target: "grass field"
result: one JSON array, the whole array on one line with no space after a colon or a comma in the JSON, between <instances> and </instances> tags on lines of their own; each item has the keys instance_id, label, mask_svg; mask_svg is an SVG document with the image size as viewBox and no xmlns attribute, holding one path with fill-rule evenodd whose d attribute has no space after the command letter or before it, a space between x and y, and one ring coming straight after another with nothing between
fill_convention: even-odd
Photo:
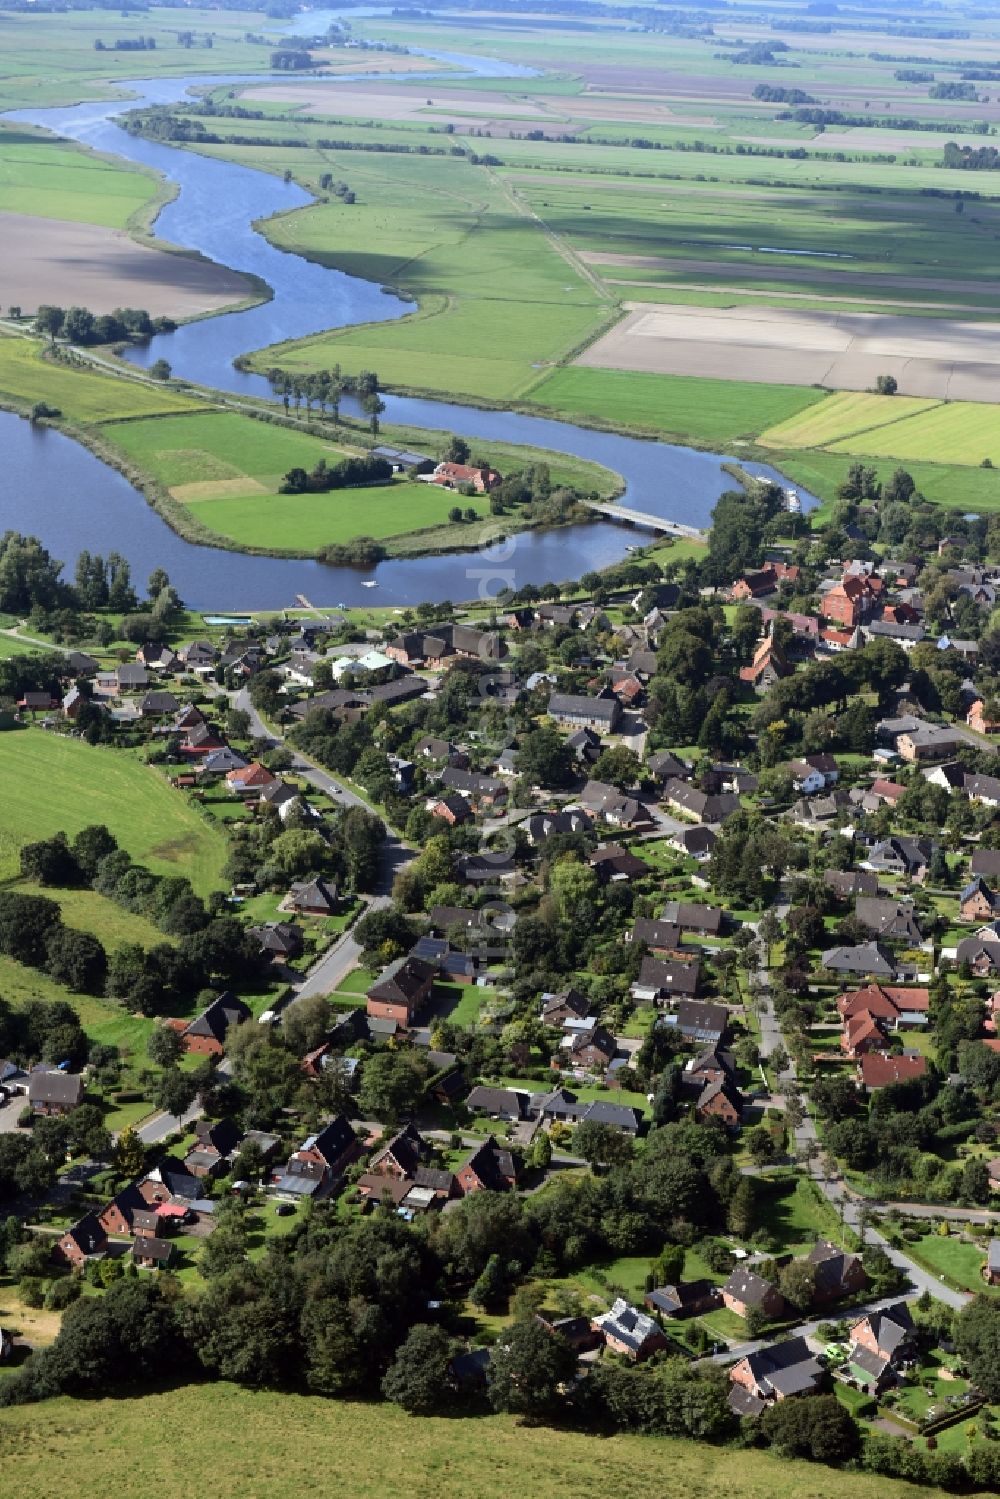
<instances>
[{"instance_id":1,"label":"grass field","mask_svg":"<svg viewBox=\"0 0 1000 1499\"><path fill-rule=\"evenodd\" d=\"M898 422L939 406L939 402L929 399L881 396L869 393L840 392L819 398L819 403L789 418L762 430L758 440L765 446L779 448L806 448L821 447Z\"/></svg>"},{"instance_id":2,"label":"grass field","mask_svg":"<svg viewBox=\"0 0 1000 1499\"><path fill-rule=\"evenodd\" d=\"M44 345L33 340L0 334L0 401L21 408L43 401L58 408L66 418L85 424L104 421L112 411L117 417L148 416L158 413L188 411L200 408L202 403L136 382L67 367L43 358Z\"/></svg>"},{"instance_id":3,"label":"grass field","mask_svg":"<svg viewBox=\"0 0 1000 1499\"><path fill-rule=\"evenodd\" d=\"M95 933L110 952L130 942L148 948L168 940L152 922L141 916L129 912L115 902L91 889L67 890L55 890L19 880L12 888L21 893L40 896L57 901L61 909L63 922L70 927Z\"/></svg>"},{"instance_id":4,"label":"grass field","mask_svg":"<svg viewBox=\"0 0 1000 1499\"><path fill-rule=\"evenodd\" d=\"M881 459L867 451L850 456L815 450L769 453L768 457L789 479L828 502L835 500L838 486L845 480L851 464L860 461L873 464L883 482L888 479L896 467L903 466L910 472L920 492L932 502L964 512L988 514L1000 511L1000 469L992 470L953 465Z\"/></svg>"},{"instance_id":5,"label":"grass field","mask_svg":"<svg viewBox=\"0 0 1000 1499\"><path fill-rule=\"evenodd\" d=\"M727 1449L667 1438L600 1437L527 1425L506 1417L435 1419L408 1417L396 1408L242 1390L222 1384L191 1386L144 1397L75 1402L67 1398L0 1413L0 1437L9 1492L53 1499L87 1486L95 1472L111 1470L125 1452L141 1450L155 1467L158 1499L188 1499L192 1471L211 1457L213 1499L297 1499L334 1490L349 1499L381 1499L397 1490L399 1461L405 1464L407 1493L415 1499L509 1499L549 1499L555 1473L562 1491L576 1499L700 1499L707 1488L753 1499L915 1499L928 1490L864 1473L844 1473L751 1450ZM39 1418L44 1422L44 1440L39 1440Z\"/></svg>"},{"instance_id":6,"label":"grass field","mask_svg":"<svg viewBox=\"0 0 1000 1499\"><path fill-rule=\"evenodd\" d=\"M199 414L111 424L105 435L141 468L166 485L208 529L248 546L315 550L327 543L347 541L360 534L383 538L447 523L449 511L457 502L486 516L489 507L485 499L464 499L438 487L404 480L314 495L281 495L277 490L284 474L294 465L310 469L322 458L332 467L345 456L345 449L318 438L230 412L206 411Z\"/></svg>"},{"instance_id":7,"label":"grass field","mask_svg":"<svg viewBox=\"0 0 1000 1499\"><path fill-rule=\"evenodd\" d=\"M113 160L48 137L37 136L13 126L0 127L0 211L4 211L123 229L132 215L155 194L157 184L151 175L123 166Z\"/></svg>"},{"instance_id":8,"label":"grass field","mask_svg":"<svg viewBox=\"0 0 1000 1499\"><path fill-rule=\"evenodd\" d=\"M949 465L978 466L986 459L1000 464L1000 407L972 402L946 402L864 394L841 393L832 395L811 410L764 430L758 440L764 446L777 449L820 449L832 453Z\"/></svg>"},{"instance_id":9,"label":"grass field","mask_svg":"<svg viewBox=\"0 0 1000 1499\"><path fill-rule=\"evenodd\" d=\"M679 434L698 440L723 443L753 436L774 421L781 424L777 430L823 401L822 392L795 387L750 385L745 383L572 367L555 370L530 391L530 400L572 417L594 418L671 435Z\"/></svg>"},{"instance_id":10,"label":"grass field","mask_svg":"<svg viewBox=\"0 0 1000 1499\"><path fill-rule=\"evenodd\" d=\"M18 851L23 843L65 831L70 837L87 825L104 822L133 858L160 874L184 874L202 895L222 885L221 872L227 856L226 839L183 796L173 791L156 771L124 753L96 747L37 729L0 734L0 778L8 789L0 806L0 877L14 875L18 868Z\"/></svg>"}]
</instances>

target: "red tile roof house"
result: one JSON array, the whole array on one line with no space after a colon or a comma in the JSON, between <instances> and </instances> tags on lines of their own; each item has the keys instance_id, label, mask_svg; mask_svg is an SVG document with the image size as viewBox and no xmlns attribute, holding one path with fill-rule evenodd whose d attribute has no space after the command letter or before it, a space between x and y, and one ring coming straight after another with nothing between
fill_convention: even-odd
<instances>
[{"instance_id":1,"label":"red tile roof house","mask_svg":"<svg viewBox=\"0 0 1000 1499\"><path fill-rule=\"evenodd\" d=\"M740 669L740 680L751 685L757 693L764 693L778 681L790 675L792 671L781 648L770 636L759 643L755 651L752 664Z\"/></svg>"},{"instance_id":2,"label":"red tile roof house","mask_svg":"<svg viewBox=\"0 0 1000 1499\"><path fill-rule=\"evenodd\" d=\"M512 1154L491 1135L481 1145L477 1146L455 1174L457 1185L462 1195L470 1195L480 1190L503 1191L515 1189L517 1177L516 1165Z\"/></svg>"},{"instance_id":3,"label":"red tile roof house","mask_svg":"<svg viewBox=\"0 0 1000 1499\"><path fill-rule=\"evenodd\" d=\"M89 1259L101 1257L107 1250L107 1235L97 1216L89 1213L56 1241L53 1250L54 1255L75 1270L81 1269Z\"/></svg>"},{"instance_id":4,"label":"red tile roof house","mask_svg":"<svg viewBox=\"0 0 1000 1499\"><path fill-rule=\"evenodd\" d=\"M367 992L367 1012L370 1017L396 1021L401 1027L410 1028L416 1015L423 1009L431 995L436 968L419 958L408 956L397 960L386 967L378 979Z\"/></svg>"},{"instance_id":5,"label":"red tile roof house","mask_svg":"<svg viewBox=\"0 0 1000 1499\"><path fill-rule=\"evenodd\" d=\"M275 782L277 777L259 762L254 761L243 767L234 769L228 772L225 777L228 790L232 795L241 795L246 797L259 796L264 790Z\"/></svg>"},{"instance_id":6,"label":"red tile roof house","mask_svg":"<svg viewBox=\"0 0 1000 1499\"><path fill-rule=\"evenodd\" d=\"M608 1350L624 1357L636 1364L669 1347L669 1340L652 1316L633 1307L622 1298L617 1298L609 1311L593 1319L591 1323L592 1328L600 1333Z\"/></svg>"},{"instance_id":7,"label":"red tile roof house","mask_svg":"<svg viewBox=\"0 0 1000 1499\"><path fill-rule=\"evenodd\" d=\"M923 1077L928 1069L925 1056L883 1055L872 1053L862 1057L858 1070L859 1081L866 1092L870 1092L892 1084L914 1080Z\"/></svg>"},{"instance_id":8,"label":"red tile roof house","mask_svg":"<svg viewBox=\"0 0 1000 1499\"><path fill-rule=\"evenodd\" d=\"M428 478L429 482L453 489L469 486L478 494L490 493L502 483L502 474L488 466L475 466L450 462L440 462Z\"/></svg>"}]
</instances>

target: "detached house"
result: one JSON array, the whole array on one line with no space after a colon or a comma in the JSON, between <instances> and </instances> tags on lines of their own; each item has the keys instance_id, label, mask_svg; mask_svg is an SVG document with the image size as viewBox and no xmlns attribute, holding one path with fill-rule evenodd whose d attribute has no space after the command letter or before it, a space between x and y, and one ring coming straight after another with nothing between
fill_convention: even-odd
<instances>
[{"instance_id":1,"label":"detached house","mask_svg":"<svg viewBox=\"0 0 1000 1499\"><path fill-rule=\"evenodd\" d=\"M325 1193L343 1173L359 1152L358 1143L347 1119L342 1115L330 1121L319 1133L307 1138L299 1149L290 1156L284 1169L272 1178L271 1189L281 1197L302 1200Z\"/></svg>"},{"instance_id":2,"label":"detached house","mask_svg":"<svg viewBox=\"0 0 1000 1499\"><path fill-rule=\"evenodd\" d=\"M406 1029L410 1028L416 1015L423 1009L431 994L436 970L434 966L418 957L409 955L389 964L367 992L367 1012L370 1017L393 1021Z\"/></svg>"},{"instance_id":3,"label":"detached house","mask_svg":"<svg viewBox=\"0 0 1000 1499\"><path fill-rule=\"evenodd\" d=\"M602 1335L606 1347L612 1352L621 1355L636 1364L669 1347L669 1340L652 1316L633 1307L622 1298L617 1298L609 1311L593 1319L591 1326Z\"/></svg>"},{"instance_id":4,"label":"detached house","mask_svg":"<svg viewBox=\"0 0 1000 1499\"><path fill-rule=\"evenodd\" d=\"M251 1009L228 990L218 997L180 1032L187 1051L201 1055L221 1056L224 1049L229 1028L239 1026L251 1017Z\"/></svg>"},{"instance_id":5,"label":"detached house","mask_svg":"<svg viewBox=\"0 0 1000 1499\"><path fill-rule=\"evenodd\" d=\"M55 1242L53 1252L58 1258L75 1270L82 1269L88 1260L102 1257L107 1251L107 1235L97 1215L89 1212Z\"/></svg>"},{"instance_id":6,"label":"detached house","mask_svg":"<svg viewBox=\"0 0 1000 1499\"><path fill-rule=\"evenodd\" d=\"M991 920L997 915L999 908L997 896L982 876L975 876L964 888L959 898L959 914L962 921L974 922Z\"/></svg>"},{"instance_id":7,"label":"detached house","mask_svg":"<svg viewBox=\"0 0 1000 1499\"><path fill-rule=\"evenodd\" d=\"M516 1185L516 1166L511 1152L499 1144L492 1135L475 1149L455 1173L456 1183L464 1196L481 1190L498 1191L512 1190Z\"/></svg>"},{"instance_id":8,"label":"detached house","mask_svg":"<svg viewBox=\"0 0 1000 1499\"><path fill-rule=\"evenodd\" d=\"M83 1098L84 1084L82 1076L43 1066L32 1069L29 1078L27 1097L29 1106L35 1115L55 1116L68 1114L79 1105Z\"/></svg>"},{"instance_id":9,"label":"detached house","mask_svg":"<svg viewBox=\"0 0 1000 1499\"><path fill-rule=\"evenodd\" d=\"M817 1393L823 1376L823 1367L812 1354L804 1337L796 1337L760 1350L739 1361L730 1371L731 1390L729 1400L730 1407L739 1417L760 1415L768 1405L786 1398Z\"/></svg>"},{"instance_id":10,"label":"detached house","mask_svg":"<svg viewBox=\"0 0 1000 1499\"><path fill-rule=\"evenodd\" d=\"M753 1310L770 1319L779 1316L786 1310L786 1302L777 1287L757 1274L747 1266L737 1266L721 1289L724 1307L745 1319L748 1311Z\"/></svg>"}]
</instances>

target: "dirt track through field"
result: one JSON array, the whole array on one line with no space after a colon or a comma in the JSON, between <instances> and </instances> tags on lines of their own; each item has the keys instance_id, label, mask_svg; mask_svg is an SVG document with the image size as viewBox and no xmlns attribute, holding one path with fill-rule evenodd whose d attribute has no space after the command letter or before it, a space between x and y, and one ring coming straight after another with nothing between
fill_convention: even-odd
<instances>
[{"instance_id":1,"label":"dirt track through field","mask_svg":"<svg viewBox=\"0 0 1000 1499\"><path fill-rule=\"evenodd\" d=\"M955 278L900 276L890 273L883 276L831 269L825 266L805 267L776 264L769 257L769 264L756 259L752 262L752 276L761 281L802 284L822 283L841 288L847 300L853 290L882 291L911 290L954 294L958 290L967 295L972 289L985 295L1000 295L1000 280L956 283ZM750 267L747 261L732 262L600 252L580 251L580 259L594 266L617 266L720 277L728 280L750 274Z\"/></svg>"},{"instance_id":2,"label":"dirt track through field","mask_svg":"<svg viewBox=\"0 0 1000 1499\"><path fill-rule=\"evenodd\" d=\"M879 375L894 375L901 394L1000 403L1000 332L995 325L946 319L932 320L884 314L804 311L754 306L722 310L682 306L633 305L627 317L580 355L575 364L588 367L785 384L820 385L835 389L862 390L874 388Z\"/></svg>"},{"instance_id":3,"label":"dirt track through field","mask_svg":"<svg viewBox=\"0 0 1000 1499\"><path fill-rule=\"evenodd\" d=\"M121 230L0 212L0 243L3 247L3 302L33 312L41 303L84 306L99 314L121 307L143 308L155 316L186 318L225 308L250 296L253 288L243 276L213 263L140 245Z\"/></svg>"}]
</instances>

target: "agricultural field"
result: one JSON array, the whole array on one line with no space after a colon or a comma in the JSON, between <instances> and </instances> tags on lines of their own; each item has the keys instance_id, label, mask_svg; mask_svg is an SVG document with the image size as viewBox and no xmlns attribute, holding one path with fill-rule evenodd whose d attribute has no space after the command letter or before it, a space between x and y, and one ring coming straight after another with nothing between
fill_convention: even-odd
<instances>
[{"instance_id":1,"label":"agricultural field","mask_svg":"<svg viewBox=\"0 0 1000 1499\"><path fill-rule=\"evenodd\" d=\"M997 392L1000 361L994 363L989 325L953 320L919 321L909 317L781 309L753 304L720 310L681 306L627 306L627 316L578 356L576 363L585 367L700 377L726 377L768 385L781 378L802 386L823 386L852 390L870 390L881 376L893 376L904 395L988 401Z\"/></svg>"},{"instance_id":2,"label":"agricultural field","mask_svg":"<svg viewBox=\"0 0 1000 1499\"><path fill-rule=\"evenodd\" d=\"M310 469L322 458L332 467L346 456L348 450L315 437L228 412L205 411L196 415L114 424L105 429L106 437L144 471L166 486L205 528L247 547L282 549L292 543L298 551L314 551L325 544L345 542L362 533L380 539L448 523L448 512L456 503L487 516L488 504L482 497L465 499L439 487L400 479L381 484L314 494L280 495L278 489L284 474L294 466Z\"/></svg>"},{"instance_id":3,"label":"agricultural field","mask_svg":"<svg viewBox=\"0 0 1000 1499\"><path fill-rule=\"evenodd\" d=\"M156 1482L160 1499L187 1499L191 1471L211 1450L215 1499L267 1492L271 1499L300 1499L322 1472L324 1487L338 1487L353 1499L382 1499L387 1490L384 1463L358 1463L357 1435L376 1421L383 1450L405 1452L408 1491L441 1499L505 1499L514 1484L523 1499L540 1499L551 1494L553 1471L573 1499L605 1499L610 1496L657 1499L667 1490L678 1499L696 1499L708 1486L758 1499L909 1499L923 1491L901 1482L862 1473L836 1471L751 1450L722 1449L671 1438L599 1437L525 1424L509 1417L413 1419L396 1408L240 1389L223 1384L199 1384L135 1398L47 1402L45 1442L37 1441L38 1412L28 1407L0 1411L0 1434L11 1491L52 1499L85 1486L92 1474L118 1462L123 1451L150 1450L150 1433L169 1432L170 1461L160 1465ZM261 1435L248 1443L250 1429ZM152 1452L161 1450L154 1434Z\"/></svg>"},{"instance_id":4,"label":"agricultural field","mask_svg":"<svg viewBox=\"0 0 1000 1499\"><path fill-rule=\"evenodd\" d=\"M934 408L939 403L931 399L921 399L902 396L888 397L869 393L843 392L820 399L819 403L805 411L762 431L758 439L762 446L787 449L823 447L865 434L892 423Z\"/></svg>"},{"instance_id":5,"label":"agricultural field","mask_svg":"<svg viewBox=\"0 0 1000 1499\"><path fill-rule=\"evenodd\" d=\"M118 161L46 135L9 125L0 127L0 213L23 215L124 229L132 215L156 193L156 179L150 174L124 165ZM5 280L5 302L9 299Z\"/></svg>"},{"instance_id":6,"label":"agricultural field","mask_svg":"<svg viewBox=\"0 0 1000 1499\"><path fill-rule=\"evenodd\" d=\"M823 401L822 392L781 385L762 386L726 380L700 380L573 367L553 371L531 390L529 400L565 415L667 434L681 434L691 439L713 443L727 443L754 436L771 413L782 426Z\"/></svg>"},{"instance_id":7,"label":"agricultural field","mask_svg":"<svg viewBox=\"0 0 1000 1499\"><path fill-rule=\"evenodd\" d=\"M154 8L124 16L97 9L64 13L55 28L47 15L25 12L5 17L3 59L0 69L0 106L3 110L74 103L82 99L104 99L116 96L115 79L208 72L259 72L268 69L269 44L246 41L246 31L261 32L262 17L259 12L219 11L191 8L180 18L175 10ZM114 50L114 40L153 36L156 50ZM181 29L193 31L195 44L187 48L179 43L177 33ZM104 42L104 51L94 48L98 40Z\"/></svg>"},{"instance_id":8,"label":"agricultural field","mask_svg":"<svg viewBox=\"0 0 1000 1499\"><path fill-rule=\"evenodd\" d=\"M120 379L62 365L44 358L44 346L37 341L10 335L0 335L0 403L24 409L41 400L58 408L66 419L84 424L91 424L106 420L111 411L120 418L197 410L204 404L136 381Z\"/></svg>"},{"instance_id":9,"label":"agricultural field","mask_svg":"<svg viewBox=\"0 0 1000 1499\"><path fill-rule=\"evenodd\" d=\"M174 791L156 771L125 753L112 753L77 740L32 729L0 734L0 777L13 794L5 795L0 813L0 878L17 874L19 849L23 843L64 831L71 837L89 824L104 823L134 859L161 875L185 874L202 896L219 887L227 850L224 834L210 824L183 796Z\"/></svg>"}]
</instances>

